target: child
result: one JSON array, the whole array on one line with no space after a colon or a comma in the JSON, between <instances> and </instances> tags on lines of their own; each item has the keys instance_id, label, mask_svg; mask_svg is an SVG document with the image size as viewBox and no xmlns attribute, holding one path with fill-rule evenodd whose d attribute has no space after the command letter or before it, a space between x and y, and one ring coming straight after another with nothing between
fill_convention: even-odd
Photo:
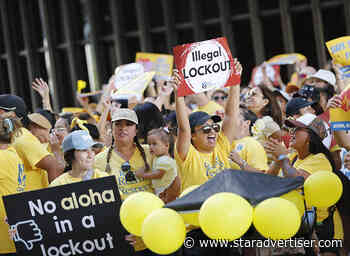
<instances>
[{"instance_id":1,"label":"child","mask_svg":"<svg viewBox=\"0 0 350 256\"><path fill-rule=\"evenodd\" d=\"M176 199L177 193L173 193L173 191L170 191L170 187L173 187L172 184L177 176L177 168L176 161L170 157L169 152L172 145L171 139L171 135L167 128L157 128L159 129L154 129L148 132L147 137L147 141L149 145L150 149L150 153L155 156L155 157L152 163L152 170L148 171L140 170L136 172L136 176L146 179L152 179L152 185L155 190L156 195L158 196L166 203Z\"/></svg>"}]
</instances>

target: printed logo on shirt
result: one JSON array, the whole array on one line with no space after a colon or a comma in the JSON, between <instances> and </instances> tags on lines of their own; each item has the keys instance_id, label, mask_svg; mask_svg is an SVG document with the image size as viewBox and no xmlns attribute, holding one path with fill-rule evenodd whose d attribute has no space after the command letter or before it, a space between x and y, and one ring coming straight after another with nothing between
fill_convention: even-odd
<instances>
[{"instance_id":1,"label":"printed logo on shirt","mask_svg":"<svg viewBox=\"0 0 350 256\"><path fill-rule=\"evenodd\" d=\"M25 190L26 180L26 175L24 173L24 165L22 164L18 164L18 183L17 192L23 192Z\"/></svg>"},{"instance_id":2,"label":"printed logo on shirt","mask_svg":"<svg viewBox=\"0 0 350 256\"><path fill-rule=\"evenodd\" d=\"M217 158L219 157L216 157L214 165L211 166L209 162L204 162L204 165L206 169L206 175L211 178L215 176L218 173L224 170L224 163Z\"/></svg>"},{"instance_id":3,"label":"printed logo on shirt","mask_svg":"<svg viewBox=\"0 0 350 256\"><path fill-rule=\"evenodd\" d=\"M119 172L118 185L129 185L139 183L143 181L145 180L143 178L139 178L134 174L135 173L131 171L125 172L121 171Z\"/></svg>"}]
</instances>

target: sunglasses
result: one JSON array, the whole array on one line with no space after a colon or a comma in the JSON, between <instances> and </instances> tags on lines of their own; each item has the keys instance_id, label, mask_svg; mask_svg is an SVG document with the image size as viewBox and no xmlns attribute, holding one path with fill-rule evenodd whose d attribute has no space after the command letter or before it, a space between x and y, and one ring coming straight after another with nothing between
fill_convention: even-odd
<instances>
[{"instance_id":1,"label":"sunglasses","mask_svg":"<svg viewBox=\"0 0 350 256\"><path fill-rule=\"evenodd\" d=\"M226 96L215 96L212 98L216 101L221 100L219 99L224 100L228 97Z\"/></svg>"},{"instance_id":2,"label":"sunglasses","mask_svg":"<svg viewBox=\"0 0 350 256\"><path fill-rule=\"evenodd\" d=\"M210 130L214 130L217 134L219 132L221 127L220 126L219 124L213 124L211 125L206 125L199 129L200 130L202 130L204 134L208 134L212 131Z\"/></svg>"}]
</instances>

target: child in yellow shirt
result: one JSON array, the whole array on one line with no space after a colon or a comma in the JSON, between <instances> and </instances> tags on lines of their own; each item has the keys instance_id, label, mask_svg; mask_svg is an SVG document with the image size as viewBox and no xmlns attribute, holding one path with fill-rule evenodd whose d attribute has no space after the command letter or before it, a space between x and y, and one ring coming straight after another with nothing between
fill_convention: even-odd
<instances>
[{"instance_id":1,"label":"child in yellow shirt","mask_svg":"<svg viewBox=\"0 0 350 256\"><path fill-rule=\"evenodd\" d=\"M143 169L136 172L136 176L141 178L148 179L152 179L152 185L154 189L157 196L158 196L166 203L176 199L180 191L178 187L178 191L174 193L173 189L169 190L172 184L177 176L177 165L175 160L169 156L169 149L172 147L171 136L167 128L157 128L159 129L154 129L148 132L147 140L150 148L150 153L155 156L152 163L152 171L147 172Z\"/></svg>"}]
</instances>

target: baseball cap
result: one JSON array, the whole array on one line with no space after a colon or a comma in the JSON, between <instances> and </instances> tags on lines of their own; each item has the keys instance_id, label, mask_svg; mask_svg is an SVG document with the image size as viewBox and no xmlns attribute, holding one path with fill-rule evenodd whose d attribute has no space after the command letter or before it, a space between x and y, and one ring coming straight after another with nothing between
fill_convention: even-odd
<instances>
[{"instance_id":1,"label":"baseball cap","mask_svg":"<svg viewBox=\"0 0 350 256\"><path fill-rule=\"evenodd\" d=\"M73 149L78 150L85 150L90 148L96 144L91 137L87 131L83 130L78 130L72 132L65 137L62 143L62 149L64 153L68 151Z\"/></svg>"},{"instance_id":2,"label":"baseball cap","mask_svg":"<svg viewBox=\"0 0 350 256\"><path fill-rule=\"evenodd\" d=\"M316 103L314 102L310 102L305 99L306 98L297 97L295 98L293 98L287 103L286 108L286 115L287 117L290 116L297 114L299 110L305 107L310 106Z\"/></svg>"},{"instance_id":3,"label":"baseball cap","mask_svg":"<svg viewBox=\"0 0 350 256\"><path fill-rule=\"evenodd\" d=\"M7 94L3 94L1 95L0 96L0 109L2 109L6 111L13 111L16 113L17 117L21 118L27 115L27 107L24 101L21 97L15 95Z\"/></svg>"},{"instance_id":4,"label":"baseball cap","mask_svg":"<svg viewBox=\"0 0 350 256\"><path fill-rule=\"evenodd\" d=\"M334 74L330 71L322 69L320 69L314 74L308 77L307 79L313 78L317 78L326 82L334 86L336 85L336 78Z\"/></svg>"},{"instance_id":5,"label":"baseball cap","mask_svg":"<svg viewBox=\"0 0 350 256\"><path fill-rule=\"evenodd\" d=\"M289 127L295 127L306 128L310 129L318 135L321 139L325 147L330 148L332 138L331 136L330 129L327 123L317 116L310 113L308 113L303 115L295 120L287 119L284 123Z\"/></svg>"},{"instance_id":6,"label":"baseball cap","mask_svg":"<svg viewBox=\"0 0 350 256\"><path fill-rule=\"evenodd\" d=\"M120 120L128 120L133 122L136 124L138 124L138 119L135 111L125 108L120 108L118 109L114 109L116 110L112 111L112 116L111 120L112 122Z\"/></svg>"},{"instance_id":7,"label":"baseball cap","mask_svg":"<svg viewBox=\"0 0 350 256\"><path fill-rule=\"evenodd\" d=\"M39 113L33 113L28 115L29 120L34 123L43 128L48 129L50 130L52 127L48 119L41 114Z\"/></svg>"},{"instance_id":8,"label":"baseball cap","mask_svg":"<svg viewBox=\"0 0 350 256\"><path fill-rule=\"evenodd\" d=\"M191 129L192 129L196 126L202 125L210 119L212 119L214 123L220 122L221 121L221 117L217 115L212 115L212 116L205 112L201 111L197 111L192 113L191 113L189 117L189 121Z\"/></svg>"}]
</instances>

